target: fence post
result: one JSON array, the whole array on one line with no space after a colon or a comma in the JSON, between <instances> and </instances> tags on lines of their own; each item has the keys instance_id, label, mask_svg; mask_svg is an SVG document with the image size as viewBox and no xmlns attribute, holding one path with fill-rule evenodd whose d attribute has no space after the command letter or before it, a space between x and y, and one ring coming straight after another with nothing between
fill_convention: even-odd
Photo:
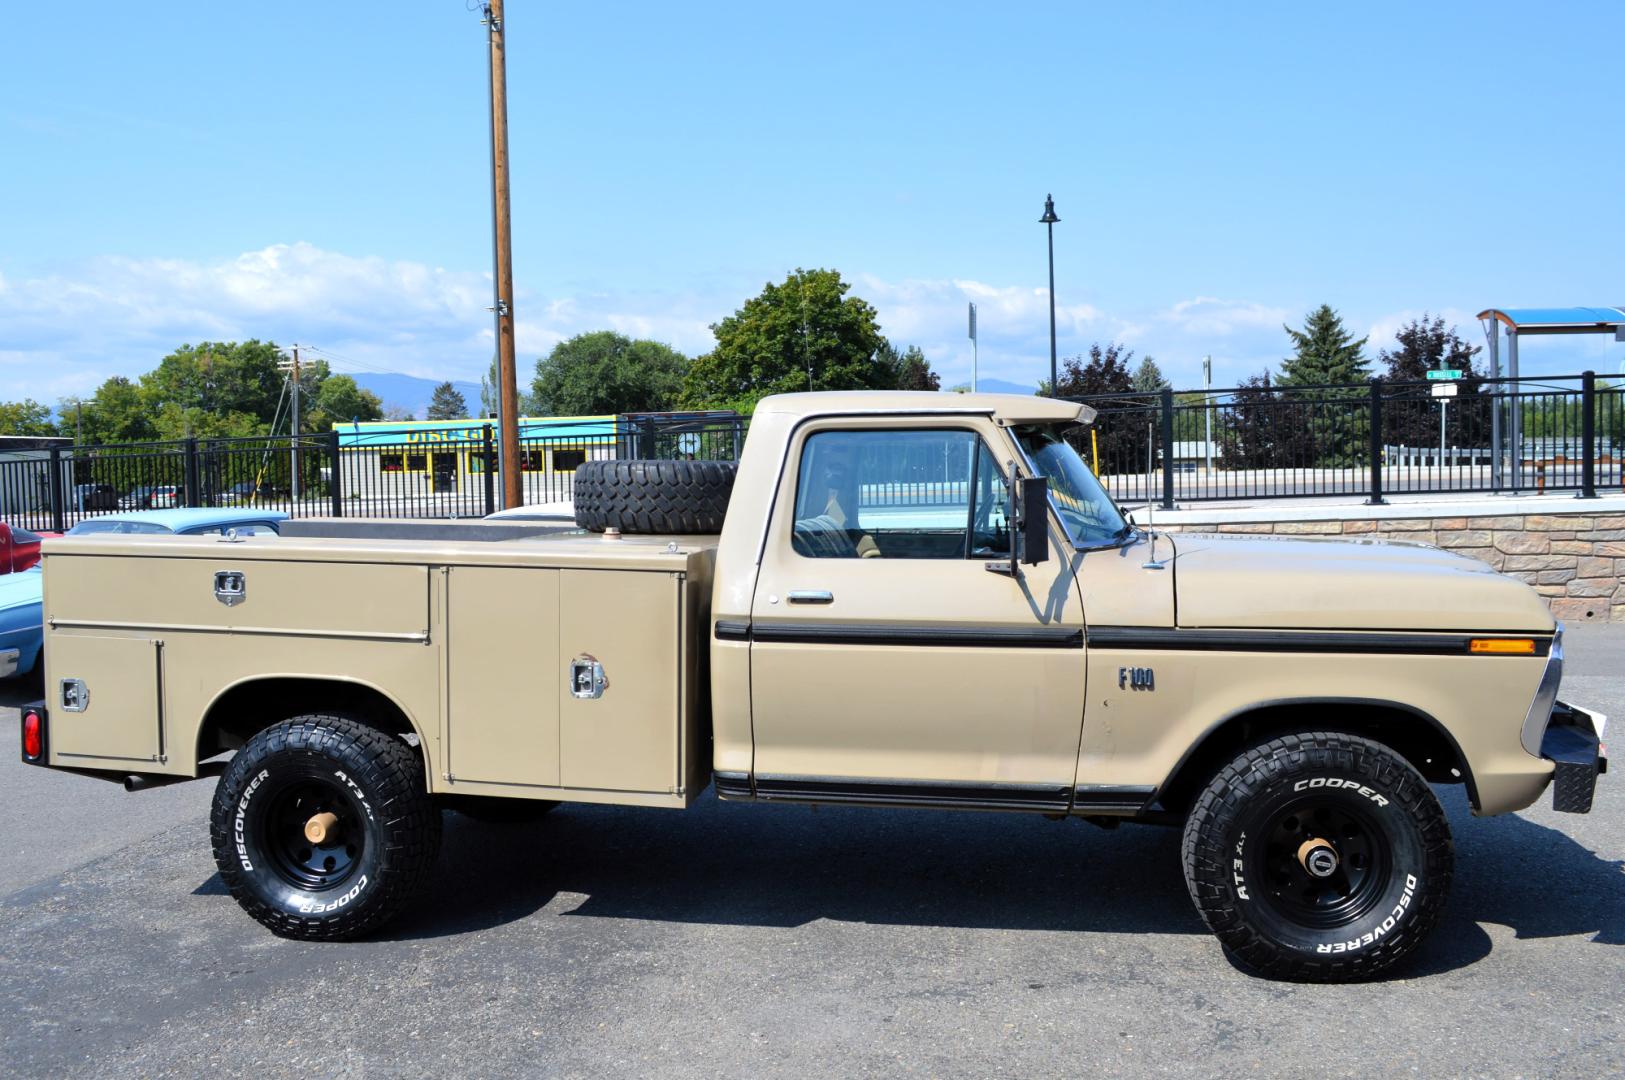
<instances>
[{"instance_id":1,"label":"fence post","mask_svg":"<svg viewBox=\"0 0 1625 1080\"><path fill-rule=\"evenodd\" d=\"M183 470L183 500L185 506L195 508L201 505L199 493L198 444L196 437L189 437L185 440Z\"/></svg>"},{"instance_id":2,"label":"fence post","mask_svg":"<svg viewBox=\"0 0 1625 1080\"><path fill-rule=\"evenodd\" d=\"M1174 432L1173 411L1173 392L1171 386L1165 386L1161 392L1161 436L1163 456L1162 477L1163 492L1162 501L1162 508L1169 510L1175 509L1173 436Z\"/></svg>"},{"instance_id":3,"label":"fence post","mask_svg":"<svg viewBox=\"0 0 1625 1080\"><path fill-rule=\"evenodd\" d=\"M1582 441L1583 447L1582 478L1580 498L1596 498L1595 471L1597 455L1595 420L1595 372L1588 370L1582 373Z\"/></svg>"},{"instance_id":4,"label":"fence post","mask_svg":"<svg viewBox=\"0 0 1625 1080\"><path fill-rule=\"evenodd\" d=\"M48 488L48 505L51 516L51 531L59 533L65 532L62 481L62 458L60 446L52 446L49 451L50 457L49 466L50 472Z\"/></svg>"},{"instance_id":5,"label":"fence post","mask_svg":"<svg viewBox=\"0 0 1625 1080\"><path fill-rule=\"evenodd\" d=\"M655 458L656 431L656 423L653 417L644 418L640 426L639 447L637 457L644 459Z\"/></svg>"},{"instance_id":6,"label":"fence post","mask_svg":"<svg viewBox=\"0 0 1625 1080\"><path fill-rule=\"evenodd\" d=\"M1382 406L1381 381L1373 379L1370 384L1369 425L1369 454L1370 496L1367 501L1368 505L1383 505L1386 501L1383 496L1382 482L1383 460L1381 435L1382 431Z\"/></svg>"},{"instance_id":7,"label":"fence post","mask_svg":"<svg viewBox=\"0 0 1625 1080\"><path fill-rule=\"evenodd\" d=\"M341 456L339 446L339 433L336 428L327 433L327 452L329 464L329 488L332 517L343 517L343 504Z\"/></svg>"},{"instance_id":8,"label":"fence post","mask_svg":"<svg viewBox=\"0 0 1625 1080\"><path fill-rule=\"evenodd\" d=\"M495 458L493 450L492 430L491 425L485 423L482 427L482 448L481 452L485 516L489 516L496 511L495 496L495 478L493 468Z\"/></svg>"}]
</instances>

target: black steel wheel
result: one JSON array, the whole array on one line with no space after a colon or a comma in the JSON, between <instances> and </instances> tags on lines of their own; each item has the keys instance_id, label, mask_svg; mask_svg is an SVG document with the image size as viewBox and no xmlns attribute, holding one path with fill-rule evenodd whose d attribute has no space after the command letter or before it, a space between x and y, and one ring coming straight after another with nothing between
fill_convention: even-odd
<instances>
[{"instance_id":1,"label":"black steel wheel","mask_svg":"<svg viewBox=\"0 0 1625 1080\"><path fill-rule=\"evenodd\" d=\"M370 932L394 917L414 896L433 865L440 838L440 814L429 799L419 756L401 739L345 715L307 715L280 723L254 736L233 758L215 792L210 829L217 866L228 889L247 912L280 936L312 940L348 939Z\"/></svg>"},{"instance_id":2,"label":"black steel wheel","mask_svg":"<svg viewBox=\"0 0 1625 1080\"><path fill-rule=\"evenodd\" d=\"M1411 765L1391 749L1365 738L1329 732L1306 732L1276 738L1245 751L1219 772L1199 797L1184 829L1183 852L1187 884L1201 917L1224 945L1246 965L1269 977L1330 982L1369 978L1402 960L1431 932L1448 892L1454 864L1448 825L1434 793Z\"/></svg>"}]
</instances>

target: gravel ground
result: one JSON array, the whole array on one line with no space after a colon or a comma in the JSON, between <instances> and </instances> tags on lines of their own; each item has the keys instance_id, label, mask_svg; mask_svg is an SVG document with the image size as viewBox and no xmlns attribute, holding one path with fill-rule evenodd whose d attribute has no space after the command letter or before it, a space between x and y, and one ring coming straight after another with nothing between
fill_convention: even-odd
<instances>
[{"instance_id":1,"label":"gravel ground","mask_svg":"<svg viewBox=\"0 0 1625 1080\"><path fill-rule=\"evenodd\" d=\"M0 754L0 811L12 827L0 868L0 1076L200 1076L1045 1076L1604 1076L1625 1073L1625 862L1625 775L1605 776L1591 816L1556 815L1544 806L1496 819L1472 819L1459 792L1445 793L1459 851L1456 887L1440 928L1409 967L1381 983L1326 988L1262 982L1233 967L1196 920L1179 876L1175 831L1133 826L1115 832L1021 816L723 805L708 796L690 813L570 806L535 824L496 826L450 816L437 878L425 903L381 939L321 946L275 939L241 914L217 879L207 845L208 781L129 795L103 782L27 768ZM1625 720L1625 626L1571 630L1565 697ZM2 710L0 738L16 739L15 711Z\"/></svg>"}]
</instances>

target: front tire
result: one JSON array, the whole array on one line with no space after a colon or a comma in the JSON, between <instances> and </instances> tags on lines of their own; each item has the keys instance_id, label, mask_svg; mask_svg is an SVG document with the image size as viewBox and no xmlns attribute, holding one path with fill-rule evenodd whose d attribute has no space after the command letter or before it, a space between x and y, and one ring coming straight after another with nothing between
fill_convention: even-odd
<instances>
[{"instance_id":1,"label":"front tire","mask_svg":"<svg viewBox=\"0 0 1625 1080\"><path fill-rule=\"evenodd\" d=\"M211 815L211 839L220 876L243 909L279 936L307 940L345 940L371 932L395 917L413 899L432 868L440 841L441 817L427 793L421 760L403 740L346 716L312 714L285 721L254 735L232 760L216 789Z\"/></svg>"},{"instance_id":2,"label":"front tire","mask_svg":"<svg viewBox=\"0 0 1625 1080\"><path fill-rule=\"evenodd\" d=\"M1305 732L1272 739L1241 754L1215 776L1197 800L1184 829L1182 851L1187 885L1201 918L1227 948L1247 966L1270 978L1339 983L1374 976L1408 956L1436 925L1453 873L1452 844L1444 813L1428 784L1406 760L1389 748L1366 738L1327 732Z\"/></svg>"}]
</instances>

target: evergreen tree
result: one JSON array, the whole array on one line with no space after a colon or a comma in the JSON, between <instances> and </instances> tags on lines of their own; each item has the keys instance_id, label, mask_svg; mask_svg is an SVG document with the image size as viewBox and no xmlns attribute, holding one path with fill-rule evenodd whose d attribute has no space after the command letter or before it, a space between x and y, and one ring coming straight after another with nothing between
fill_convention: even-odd
<instances>
[{"instance_id":1,"label":"evergreen tree","mask_svg":"<svg viewBox=\"0 0 1625 1080\"><path fill-rule=\"evenodd\" d=\"M1146 355L1142 359L1133 376L1133 389L1146 393L1155 393L1170 385L1153 357Z\"/></svg>"},{"instance_id":2,"label":"evergreen tree","mask_svg":"<svg viewBox=\"0 0 1625 1080\"><path fill-rule=\"evenodd\" d=\"M466 400L449 380L436 386L432 393L426 413L426 420L436 421L468 419L468 410Z\"/></svg>"},{"instance_id":3,"label":"evergreen tree","mask_svg":"<svg viewBox=\"0 0 1625 1080\"><path fill-rule=\"evenodd\" d=\"M1324 304L1307 315L1303 330L1284 327L1294 345L1295 354L1283 362L1277 385L1285 387L1342 385L1368 382L1371 376L1363 351L1367 338L1354 340L1335 310Z\"/></svg>"},{"instance_id":4,"label":"evergreen tree","mask_svg":"<svg viewBox=\"0 0 1625 1080\"><path fill-rule=\"evenodd\" d=\"M1365 460L1369 428L1369 411L1353 400L1369 393L1358 384L1369 383L1371 374L1363 351L1367 338L1353 339L1336 311L1324 304L1307 315L1303 330L1284 327L1294 345L1294 355L1284 361L1277 385L1288 391L1283 397L1300 403L1296 422L1308 436L1308 452L1298 464L1338 467L1354 465Z\"/></svg>"}]
</instances>

